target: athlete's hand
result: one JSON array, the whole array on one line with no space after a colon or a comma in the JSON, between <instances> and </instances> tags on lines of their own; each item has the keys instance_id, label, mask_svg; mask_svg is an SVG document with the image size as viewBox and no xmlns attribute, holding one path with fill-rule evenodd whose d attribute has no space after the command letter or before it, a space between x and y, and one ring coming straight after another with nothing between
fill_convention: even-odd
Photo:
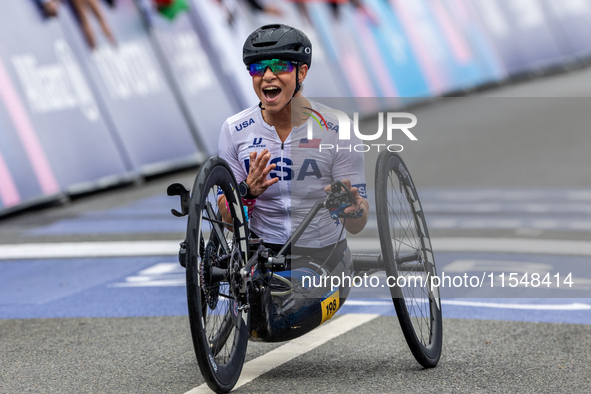
<instances>
[{"instance_id":1,"label":"athlete's hand","mask_svg":"<svg viewBox=\"0 0 591 394\"><path fill-rule=\"evenodd\" d=\"M352 187L351 181L347 179L343 179L342 182L350 191L356 203L348 207L343 212L347 214L352 214L356 212L363 207L362 205L365 199L359 195L359 191L357 187ZM327 193L331 192L331 185L329 185L324 188L324 191Z\"/></svg>"},{"instance_id":2,"label":"athlete's hand","mask_svg":"<svg viewBox=\"0 0 591 394\"><path fill-rule=\"evenodd\" d=\"M269 187L279 181L279 178L266 179L267 177L272 170L276 167L276 164L267 165L270 159L271 155L267 149L265 149L258 155L256 151L250 152L250 164L249 173L246 182L250 188L251 194L258 197Z\"/></svg>"}]
</instances>

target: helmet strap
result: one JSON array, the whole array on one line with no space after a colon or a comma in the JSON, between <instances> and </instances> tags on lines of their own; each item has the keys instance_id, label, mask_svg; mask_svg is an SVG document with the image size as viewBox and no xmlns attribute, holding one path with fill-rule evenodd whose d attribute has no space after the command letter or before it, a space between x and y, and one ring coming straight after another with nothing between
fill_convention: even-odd
<instances>
[{"instance_id":1,"label":"helmet strap","mask_svg":"<svg viewBox=\"0 0 591 394\"><path fill-rule=\"evenodd\" d=\"M296 85L295 90L292 97L294 97L296 93L300 90L301 86L299 82L299 69L300 65L298 64L296 64L296 69L295 67L296 75Z\"/></svg>"}]
</instances>

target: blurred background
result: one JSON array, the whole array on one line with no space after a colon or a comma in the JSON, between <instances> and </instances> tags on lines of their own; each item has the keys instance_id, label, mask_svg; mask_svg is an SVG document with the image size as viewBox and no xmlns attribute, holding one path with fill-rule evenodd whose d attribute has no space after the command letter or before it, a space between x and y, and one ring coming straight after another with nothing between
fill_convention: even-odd
<instances>
[{"instance_id":1,"label":"blurred background","mask_svg":"<svg viewBox=\"0 0 591 394\"><path fill-rule=\"evenodd\" d=\"M434 246L438 271L453 275L514 272L565 277L571 273L575 285L544 287L542 295L521 284L517 296L490 285L461 296L444 292L444 354L437 370L418 369L403 340L391 303L383 299L350 299L338 313L374 313L383 315L355 332L337 339L243 388L243 392L387 392L394 387L401 392L589 392L591 308L591 137L591 0L95 0L21 0L1 2L0 26L0 392L181 393L203 384L192 348L187 313L185 270L177 262L178 244L186 235L186 218L173 218L170 208L179 209L179 200L165 195L166 186L176 181L191 187L199 164L217 152L219 129L226 118L258 102L240 56L246 36L260 25L281 22L302 29L313 41L313 62L303 89L305 97L337 100L365 116L360 131L370 136L378 127L378 111L410 112L418 118L413 142L400 133L391 143L404 145L403 157L418 188ZM347 238L353 253L380 253L373 189L375 150L365 154L371 219L362 233ZM247 360L260 356L277 345L250 343Z\"/></svg>"},{"instance_id":2,"label":"blurred background","mask_svg":"<svg viewBox=\"0 0 591 394\"><path fill-rule=\"evenodd\" d=\"M303 30L313 42L313 63L303 91L307 97L352 97L367 116L381 110L408 108L444 96L456 96L511 82L581 68L591 59L591 2L584 0L335 0L331 1L281 0L28 0L4 2L0 23L0 216L41 204L67 201L71 197L123 184L138 183L149 177L197 165L216 152L219 129L225 118L257 102L240 56L244 38L257 27L270 23L285 23Z\"/></svg>"}]
</instances>

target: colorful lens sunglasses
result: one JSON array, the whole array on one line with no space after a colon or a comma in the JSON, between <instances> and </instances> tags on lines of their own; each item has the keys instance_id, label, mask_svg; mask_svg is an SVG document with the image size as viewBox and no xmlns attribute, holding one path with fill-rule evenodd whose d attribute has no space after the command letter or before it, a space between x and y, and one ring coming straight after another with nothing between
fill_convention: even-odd
<instances>
[{"instance_id":1,"label":"colorful lens sunglasses","mask_svg":"<svg viewBox=\"0 0 591 394\"><path fill-rule=\"evenodd\" d=\"M248 66L248 69L251 76L263 76L265 72L268 66L275 75L293 72L294 68L294 63L290 61L275 59L265 60L253 63Z\"/></svg>"}]
</instances>

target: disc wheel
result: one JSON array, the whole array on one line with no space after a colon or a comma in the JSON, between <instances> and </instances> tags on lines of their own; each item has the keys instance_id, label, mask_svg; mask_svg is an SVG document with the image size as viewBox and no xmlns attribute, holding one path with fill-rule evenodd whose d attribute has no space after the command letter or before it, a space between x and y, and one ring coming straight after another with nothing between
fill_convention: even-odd
<instances>
[{"instance_id":1,"label":"disc wheel","mask_svg":"<svg viewBox=\"0 0 591 394\"><path fill-rule=\"evenodd\" d=\"M395 153L384 151L379 155L376 167L376 206L379 236L383 258L389 280L388 284L399 321L406 340L414 357L425 368L435 367L440 359L442 345L442 319L439 289L431 284L431 278L437 276L430 239L424 215L417 192L409 172L401 157Z\"/></svg>"},{"instance_id":2,"label":"disc wheel","mask_svg":"<svg viewBox=\"0 0 591 394\"><path fill-rule=\"evenodd\" d=\"M228 164L220 157L211 157L201 168L196 177L192 191L187 230L187 269L186 273L189 316L192 337L198 363L203 376L210 388L217 392L228 392L234 387L241 373L247 348L249 316L248 305L248 291L241 282L240 270L248 259L248 229L235 178ZM218 206L219 193L223 193L227 200L233 220L232 224L223 222Z\"/></svg>"}]
</instances>

